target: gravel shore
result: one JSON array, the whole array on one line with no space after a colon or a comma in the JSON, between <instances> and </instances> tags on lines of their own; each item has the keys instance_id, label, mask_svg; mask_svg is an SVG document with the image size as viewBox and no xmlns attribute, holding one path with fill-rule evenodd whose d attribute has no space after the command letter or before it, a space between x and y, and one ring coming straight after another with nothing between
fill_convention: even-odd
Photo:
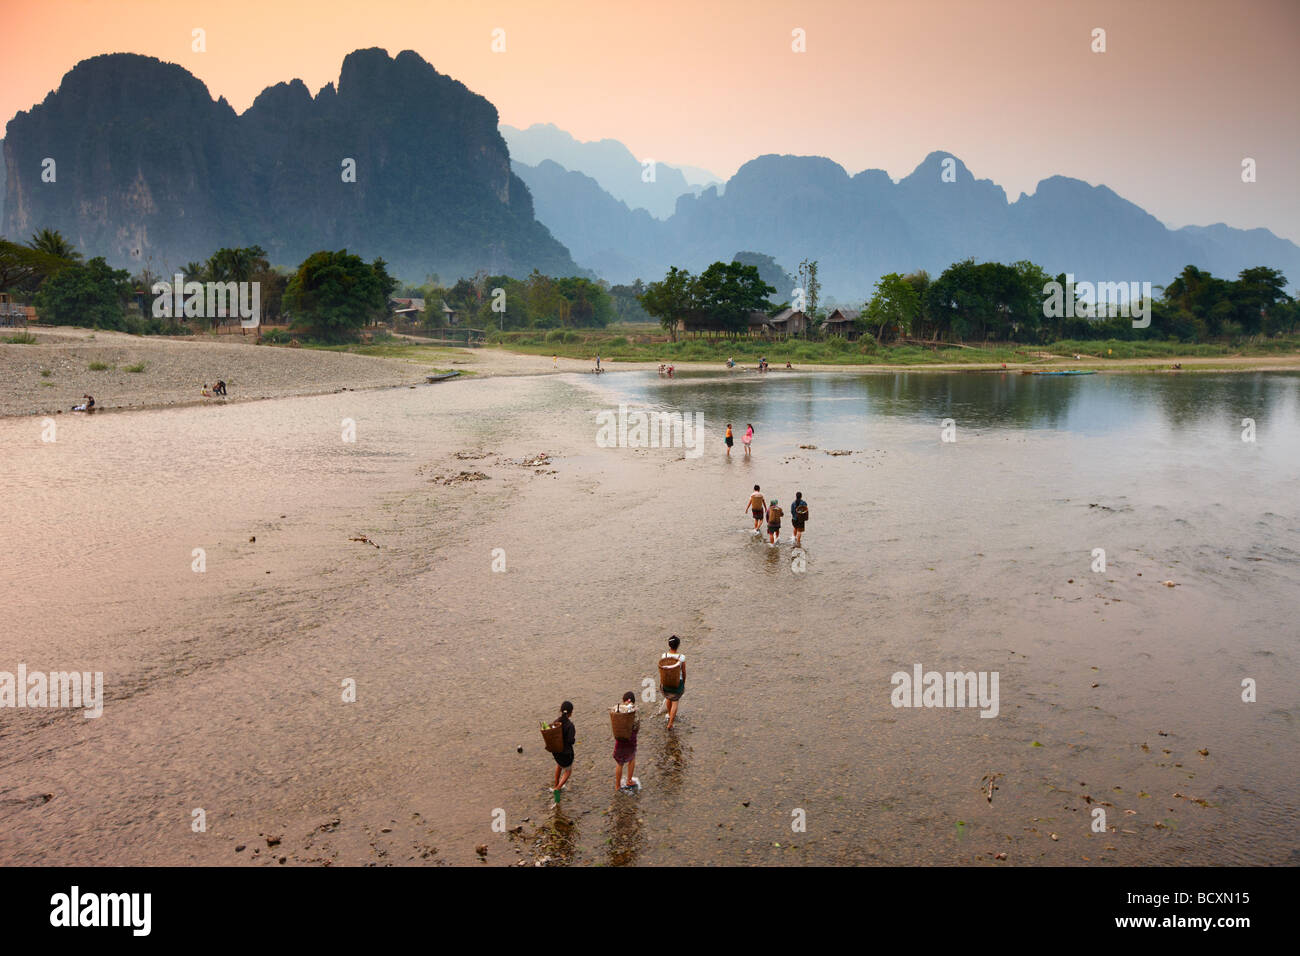
<instances>
[{"instance_id":1,"label":"gravel shore","mask_svg":"<svg viewBox=\"0 0 1300 956\"><path fill-rule=\"evenodd\" d=\"M61 328L50 330L31 329L35 344L0 344L0 416L49 414L70 409L86 392L94 396L99 409L142 408L217 401L202 396L203 388L223 379L227 384L229 402L418 383L427 371L413 362L336 352L253 345L251 340L230 339L141 337L112 332Z\"/></svg>"}]
</instances>

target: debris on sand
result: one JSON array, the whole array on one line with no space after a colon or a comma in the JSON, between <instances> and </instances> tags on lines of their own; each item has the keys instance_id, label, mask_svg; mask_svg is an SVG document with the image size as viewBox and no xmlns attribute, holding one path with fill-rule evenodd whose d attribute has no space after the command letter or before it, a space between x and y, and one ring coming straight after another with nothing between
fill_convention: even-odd
<instances>
[{"instance_id":1,"label":"debris on sand","mask_svg":"<svg viewBox=\"0 0 1300 956\"><path fill-rule=\"evenodd\" d=\"M855 453L851 450L825 450L825 453L831 456L846 456Z\"/></svg>"},{"instance_id":2,"label":"debris on sand","mask_svg":"<svg viewBox=\"0 0 1300 956\"><path fill-rule=\"evenodd\" d=\"M804 445L799 445L798 448L806 450L817 450L818 446L811 444L806 444Z\"/></svg>"},{"instance_id":3,"label":"debris on sand","mask_svg":"<svg viewBox=\"0 0 1300 956\"><path fill-rule=\"evenodd\" d=\"M429 481L433 483L440 483L447 486L468 482L485 480L489 480L490 476L484 473L478 471L470 472L462 471L457 474L445 476L441 475L435 475Z\"/></svg>"},{"instance_id":4,"label":"debris on sand","mask_svg":"<svg viewBox=\"0 0 1300 956\"><path fill-rule=\"evenodd\" d=\"M512 461L512 464L516 464L521 467L532 468L542 468L552 464L552 456L547 453L540 453L530 458L520 461Z\"/></svg>"},{"instance_id":5,"label":"debris on sand","mask_svg":"<svg viewBox=\"0 0 1300 956\"><path fill-rule=\"evenodd\" d=\"M360 534L350 537L349 541L351 541L369 544L378 549L381 546L364 534Z\"/></svg>"},{"instance_id":6,"label":"debris on sand","mask_svg":"<svg viewBox=\"0 0 1300 956\"><path fill-rule=\"evenodd\" d=\"M452 456L459 460L480 460L489 456L489 452L480 452L458 451Z\"/></svg>"}]
</instances>

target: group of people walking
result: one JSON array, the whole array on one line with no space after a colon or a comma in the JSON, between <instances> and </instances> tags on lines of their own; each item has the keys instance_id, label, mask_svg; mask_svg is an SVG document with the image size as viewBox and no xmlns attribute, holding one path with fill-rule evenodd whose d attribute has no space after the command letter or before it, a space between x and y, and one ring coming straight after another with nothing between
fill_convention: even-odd
<instances>
[{"instance_id":1,"label":"group of people walking","mask_svg":"<svg viewBox=\"0 0 1300 956\"><path fill-rule=\"evenodd\" d=\"M761 533L761 525L765 522L770 546L775 546L780 538L782 518L786 515L776 498L767 501L761 491L760 485L755 484L752 493L747 500L746 507L753 519L754 525L753 532L756 536ZM808 501L797 491L790 513L795 548L802 548L802 537L809 514Z\"/></svg>"},{"instance_id":2,"label":"group of people walking","mask_svg":"<svg viewBox=\"0 0 1300 956\"><path fill-rule=\"evenodd\" d=\"M633 794L640 789L640 783L634 775L640 718L637 713L635 693L628 691L623 694L619 703L611 710L611 714L633 715L633 720L621 722L627 729L622 737L616 728L613 756L616 766L616 790ZM549 729L559 729L554 744L547 742L555 762L553 794L556 803L569 781L575 757L576 727L572 719L574 704L566 700L561 704L559 716ZM679 651L681 640L676 634L668 639L669 651L662 654L658 662L660 692L664 699L668 730L672 729L676 719L678 706L685 689L685 656ZM548 728L543 727L544 738Z\"/></svg>"}]
</instances>

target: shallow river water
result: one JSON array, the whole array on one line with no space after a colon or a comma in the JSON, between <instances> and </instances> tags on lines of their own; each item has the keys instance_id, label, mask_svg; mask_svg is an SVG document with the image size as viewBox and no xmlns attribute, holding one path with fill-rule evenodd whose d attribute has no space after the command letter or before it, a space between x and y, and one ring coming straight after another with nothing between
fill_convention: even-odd
<instances>
[{"instance_id":1,"label":"shallow river water","mask_svg":"<svg viewBox=\"0 0 1300 956\"><path fill-rule=\"evenodd\" d=\"M223 406L57 418L54 442L38 418L0 419L6 536L0 564L0 670L103 672L104 710L0 707L0 863L459 863L492 863L920 863L1207 864L1300 862L1297 716L1300 656L1300 376L1285 373L1047 377L984 373L617 374L494 379ZM608 709L626 689L642 694L669 633L682 635L689 685L672 732L644 701L635 797L614 793ZM623 406L704 416L701 448L601 447L597 415ZM997 675L997 707L895 707L893 675L928 671ZM803 555L756 538L743 506L754 483L786 504L801 490L812 506ZM557 807L537 726L571 699L578 733L574 780ZM747 460L738 440L752 421L757 439ZM728 420L738 439L730 460L721 441Z\"/></svg>"}]
</instances>

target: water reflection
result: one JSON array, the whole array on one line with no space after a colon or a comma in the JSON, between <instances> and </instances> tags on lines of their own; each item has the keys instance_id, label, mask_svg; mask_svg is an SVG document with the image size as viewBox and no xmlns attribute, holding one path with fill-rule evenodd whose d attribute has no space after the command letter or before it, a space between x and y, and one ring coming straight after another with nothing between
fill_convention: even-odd
<instances>
[{"instance_id":1,"label":"water reflection","mask_svg":"<svg viewBox=\"0 0 1300 956\"><path fill-rule=\"evenodd\" d=\"M678 735L679 731L675 728L672 732L665 730L659 741L655 756L655 770L654 785L658 794L667 797L674 797L679 793L685 777L686 761L685 749Z\"/></svg>"},{"instance_id":2,"label":"water reflection","mask_svg":"<svg viewBox=\"0 0 1300 956\"><path fill-rule=\"evenodd\" d=\"M638 796L615 792L609 816L609 835L607 839L608 863L613 866L625 866L634 865L642 848L644 836L644 817Z\"/></svg>"},{"instance_id":3,"label":"water reflection","mask_svg":"<svg viewBox=\"0 0 1300 956\"><path fill-rule=\"evenodd\" d=\"M539 858L550 858L546 861L552 865L567 866L573 863L577 853L578 843L578 832L575 820L564 811L562 804L554 804L550 821L539 829L536 840L537 854Z\"/></svg>"},{"instance_id":4,"label":"water reflection","mask_svg":"<svg viewBox=\"0 0 1300 956\"><path fill-rule=\"evenodd\" d=\"M842 373L769 373L766 377L701 373L667 381L651 375L620 375L618 385L631 400L703 411L711 429L731 421L739 433L745 421L755 420L757 450L776 429L796 437L816 429L874 418L906 418L930 421L952 418L966 427L999 428L1030 426L1092 433L1149 426L1166 426L1176 430L1237 425L1243 416L1261 421L1277 413L1295 414L1300 373L1288 372L1041 376L999 371L956 373L911 372L859 374ZM734 460L744 461L738 441Z\"/></svg>"}]
</instances>

